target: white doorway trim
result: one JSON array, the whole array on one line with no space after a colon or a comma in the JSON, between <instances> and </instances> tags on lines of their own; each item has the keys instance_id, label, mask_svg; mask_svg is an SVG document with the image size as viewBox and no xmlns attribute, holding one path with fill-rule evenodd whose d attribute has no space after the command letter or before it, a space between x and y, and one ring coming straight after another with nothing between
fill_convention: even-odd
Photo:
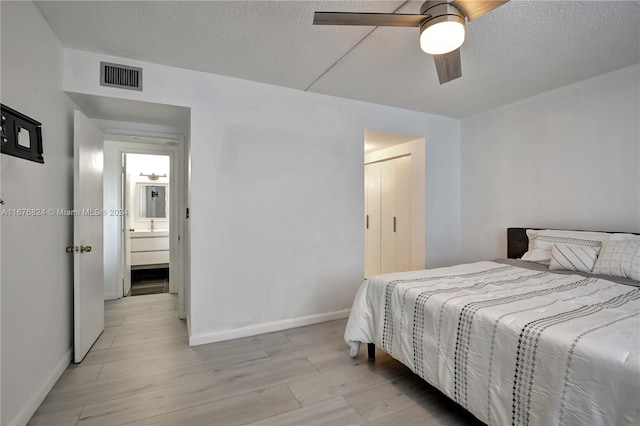
<instances>
[{"instance_id":1,"label":"white doorway trim","mask_svg":"<svg viewBox=\"0 0 640 426\"><path fill-rule=\"evenodd\" d=\"M118 209L123 209L121 190L122 186L121 161L123 155L128 153L137 154L166 155L170 157L170 178L169 182L170 204L169 234L170 242L170 285L177 282L178 304L178 313L180 318L185 318L185 273L184 260L186 220L185 215L186 207L184 194L187 193L185 174L184 150L185 146L184 136L180 135L142 132L127 130L111 131L105 134L105 167L116 167L104 173L116 178L117 197ZM116 252L118 272L116 276L121 280L120 267L123 259L122 240L123 221L121 216L117 218L117 228L110 232L117 232ZM123 285L116 285L116 291L115 297L119 298L123 297ZM115 165L112 157L115 153Z\"/></svg>"}]
</instances>

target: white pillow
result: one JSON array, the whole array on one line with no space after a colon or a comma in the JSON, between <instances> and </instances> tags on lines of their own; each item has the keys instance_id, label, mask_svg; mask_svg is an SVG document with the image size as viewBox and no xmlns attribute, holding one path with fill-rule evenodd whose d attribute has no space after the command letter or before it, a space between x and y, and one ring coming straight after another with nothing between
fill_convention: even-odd
<instances>
[{"instance_id":1,"label":"white pillow","mask_svg":"<svg viewBox=\"0 0 640 426\"><path fill-rule=\"evenodd\" d=\"M640 239L633 241L609 241L604 244L593 270L593 274L609 275L609 276L629 278L640 282Z\"/></svg>"},{"instance_id":2,"label":"white pillow","mask_svg":"<svg viewBox=\"0 0 640 426\"><path fill-rule=\"evenodd\" d=\"M596 262L600 248L598 247L593 247L577 245L554 244L552 248L549 270L559 270L578 271L588 273L592 271Z\"/></svg>"},{"instance_id":3,"label":"white pillow","mask_svg":"<svg viewBox=\"0 0 640 426\"><path fill-rule=\"evenodd\" d=\"M611 234L599 232L565 231L559 230L532 230L528 229L526 232L529 240L529 249L520 259L550 265L552 247L555 244L567 244L601 248L603 242L608 240Z\"/></svg>"},{"instance_id":4,"label":"white pillow","mask_svg":"<svg viewBox=\"0 0 640 426\"><path fill-rule=\"evenodd\" d=\"M615 233L617 234L612 234L609 240L610 241L640 241L640 235L633 234L619 233Z\"/></svg>"}]
</instances>

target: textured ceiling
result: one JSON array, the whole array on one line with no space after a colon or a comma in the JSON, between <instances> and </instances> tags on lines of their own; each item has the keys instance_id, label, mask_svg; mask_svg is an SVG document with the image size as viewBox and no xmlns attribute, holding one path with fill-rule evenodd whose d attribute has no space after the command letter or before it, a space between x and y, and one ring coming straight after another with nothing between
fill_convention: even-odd
<instances>
[{"instance_id":1,"label":"textured ceiling","mask_svg":"<svg viewBox=\"0 0 640 426\"><path fill-rule=\"evenodd\" d=\"M36 4L65 47L192 69L304 90L450 116L463 117L549 90L640 62L640 1L513 1L468 24L466 41L462 48L463 77L441 86L438 82L432 58L420 51L417 28L378 28L359 44L373 27L315 26L311 25L314 10L389 12L415 13L419 10L420 2L385 1L199 1L195 2L137 1L115 2L77 1L66 2L44 1Z\"/></svg>"}]
</instances>

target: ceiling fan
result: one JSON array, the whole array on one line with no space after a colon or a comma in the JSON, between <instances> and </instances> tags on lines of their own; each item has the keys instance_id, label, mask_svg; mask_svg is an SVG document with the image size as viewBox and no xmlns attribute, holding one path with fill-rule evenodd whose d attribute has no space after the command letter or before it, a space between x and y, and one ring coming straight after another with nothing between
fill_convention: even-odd
<instances>
[{"instance_id":1,"label":"ceiling fan","mask_svg":"<svg viewBox=\"0 0 640 426\"><path fill-rule=\"evenodd\" d=\"M476 19L509 1L495 0L430 0L423 3L420 9L420 14L370 13L342 12L315 12L313 25L347 25L370 26L420 27L420 44L423 51L433 55L440 84L459 78L462 74L460 55L460 47L464 41L465 35L465 18L469 21Z\"/></svg>"}]
</instances>

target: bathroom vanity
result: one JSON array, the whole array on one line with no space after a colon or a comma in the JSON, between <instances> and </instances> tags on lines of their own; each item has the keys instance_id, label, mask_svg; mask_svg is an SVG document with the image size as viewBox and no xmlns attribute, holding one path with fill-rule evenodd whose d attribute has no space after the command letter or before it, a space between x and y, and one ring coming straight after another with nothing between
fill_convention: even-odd
<instances>
[{"instance_id":1,"label":"bathroom vanity","mask_svg":"<svg viewBox=\"0 0 640 426\"><path fill-rule=\"evenodd\" d=\"M130 233L130 242L131 264L132 267L143 265L147 265L155 267L164 267L169 265L169 255L170 251L169 238L169 230L136 230Z\"/></svg>"},{"instance_id":2,"label":"bathroom vanity","mask_svg":"<svg viewBox=\"0 0 640 426\"><path fill-rule=\"evenodd\" d=\"M131 266L135 269L160 268L169 266L170 258L170 247L168 225L168 184L160 182L136 182L134 209L134 215L130 232L130 248ZM157 224L166 229L157 229Z\"/></svg>"}]
</instances>

